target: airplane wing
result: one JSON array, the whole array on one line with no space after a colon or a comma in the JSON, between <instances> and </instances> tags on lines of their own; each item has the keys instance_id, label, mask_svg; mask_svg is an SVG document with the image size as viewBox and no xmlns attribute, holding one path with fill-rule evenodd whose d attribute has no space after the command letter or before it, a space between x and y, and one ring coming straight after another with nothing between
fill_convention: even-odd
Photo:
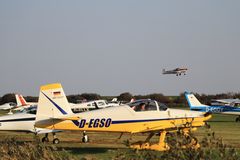
<instances>
[{"instance_id":1,"label":"airplane wing","mask_svg":"<svg viewBox=\"0 0 240 160\"><path fill-rule=\"evenodd\" d=\"M150 126L146 124L145 123L146 129L142 130L134 130L131 132L132 134L135 133L157 132L165 130L166 131L171 131L176 130L181 128L192 127L192 128L196 127L203 126L205 125L205 121L211 118L211 114L206 113L204 116L204 117L191 118L187 118L183 120L180 121L176 120L168 120L166 121L162 124L158 126Z\"/></svg>"},{"instance_id":2,"label":"airplane wing","mask_svg":"<svg viewBox=\"0 0 240 160\"><path fill-rule=\"evenodd\" d=\"M62 130L57 130L43 129L37 129L36 132L36 134L42 134L51 133L55 133L62 132Z\"/></svg>"}]
</instances>

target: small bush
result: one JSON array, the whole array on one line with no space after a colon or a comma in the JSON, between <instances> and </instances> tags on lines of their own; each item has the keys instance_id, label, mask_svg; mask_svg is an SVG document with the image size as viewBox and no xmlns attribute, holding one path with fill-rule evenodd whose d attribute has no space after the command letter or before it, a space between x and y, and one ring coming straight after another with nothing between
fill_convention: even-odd
<instances>
[{"instance_id":1,"label":"small bush","mask_svg":"<svg viewBox=\"0 0 240 160\"><path fill-rule=\"evenodd\" d=\"M66 155L66 153L64 157L62 153L61 155L52 147L46 146L38 141L38 140L33 141L35 142L20 142L13 138L6 138L5 140L0 142L0 159L3 160L29 160L27 159L36 160L59 160L72 159Z\"/></svg>"},{"instance_id":2,"label":"small bush","mask_svg":"<svg viewBox=\"0 0 240 160\"><path fill-rule=\"evenodd\" d=\"M222 138L216 138L214 133L206 133L206 135L202 140L200 143L201 147L201 148L196 149L190 148L183 149L182 144L189 140L184 137L185 136L180 136L176 133L177 134L172 134L168 136L167 141L171 148L170 150L162 152L157 151L145 150L119 150L116 156L112 159L117 160L157 160L155 159L168 160L240 160L240 156L236 149L229 145L224 144Z\"/></svg>"}]
</instances>

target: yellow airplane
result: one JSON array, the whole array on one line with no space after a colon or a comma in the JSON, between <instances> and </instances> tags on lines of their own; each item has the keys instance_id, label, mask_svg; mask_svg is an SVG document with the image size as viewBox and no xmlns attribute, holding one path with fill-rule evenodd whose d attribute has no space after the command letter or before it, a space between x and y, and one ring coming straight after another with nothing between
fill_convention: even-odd
<instances>
[{"instance_id":1,"label":"yellow airplane","mask_svg":"<svg viewBox=\"0 0 240 160\"><path fill-rule=\"evenodd\" d=\"M105 132L133 133L149 133L149 135L145 141L141 143L139 142L134 143L129 147L137 149L148 149L162 151L170 149L165 140L166 132L181 131L186 134L198 127L205 125L205 121L211 118L211 115L202 113L203 112L181 110L175 109L170 109L163 105L151 100L134 101L133 103L118 106L74 114L71 109L61 85L62 84L56 83L41 86L40 91L37 112L36 116L35 127L58 130L78 130L82 131ZM150 144L149 141L156 133L160 133L159 143L155 144ZM191 147L199 147L199 145L196 141L190 143Z\"/></svg>"}]
</instances>

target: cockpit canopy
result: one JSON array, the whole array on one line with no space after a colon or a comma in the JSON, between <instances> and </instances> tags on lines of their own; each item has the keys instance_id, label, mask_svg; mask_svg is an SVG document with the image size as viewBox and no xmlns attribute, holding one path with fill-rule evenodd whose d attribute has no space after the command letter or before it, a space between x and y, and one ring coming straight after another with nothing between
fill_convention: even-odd
<instances>
[{"instance_id":1,"label":"cockpit canopy","mask_svg":"<svg viewBox=\"0 0 240 160\"><path fill-rule=\"evenodd\" d=\"M154 100L148 99L144 99L140 100L137 100L133 102L126 104L129 105L133 110L138 112L139 111L163 111L167 110L167 106L165 104L158 102Z\"/></svg>"}]
</instances>

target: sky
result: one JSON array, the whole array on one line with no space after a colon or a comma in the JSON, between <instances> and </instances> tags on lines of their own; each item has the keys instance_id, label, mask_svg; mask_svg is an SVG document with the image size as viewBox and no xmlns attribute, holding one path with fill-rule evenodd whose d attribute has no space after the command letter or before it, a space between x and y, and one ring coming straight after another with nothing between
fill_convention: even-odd
<instances>
[{"instance_id":1,"label":"sky","mask_svg":"<svg viewBox=\"0 0 240 160\"><path fill-rule=\"evenodd\" d=\"M187 91L210 94L233 92L240 92L240 1L236 0L205 0L197 1L185 0L181 1L177 0L123 0L119 1L101 0L86 1L72 0L67 1L61 0L43 0L39 1L25 0L0 0L0 96L9 93L21 93L26 96L28 95L37 96L41 85L58 82L62 83L66 94L97 93L101 95L116 96L124 92L129 92L135 95L141 94L160 93L167 95L178 95L182 92ZM173 69L177 67L185 67L189 69L186 76L162 75L162 69Z\"/></svg>"}]
</instances>

